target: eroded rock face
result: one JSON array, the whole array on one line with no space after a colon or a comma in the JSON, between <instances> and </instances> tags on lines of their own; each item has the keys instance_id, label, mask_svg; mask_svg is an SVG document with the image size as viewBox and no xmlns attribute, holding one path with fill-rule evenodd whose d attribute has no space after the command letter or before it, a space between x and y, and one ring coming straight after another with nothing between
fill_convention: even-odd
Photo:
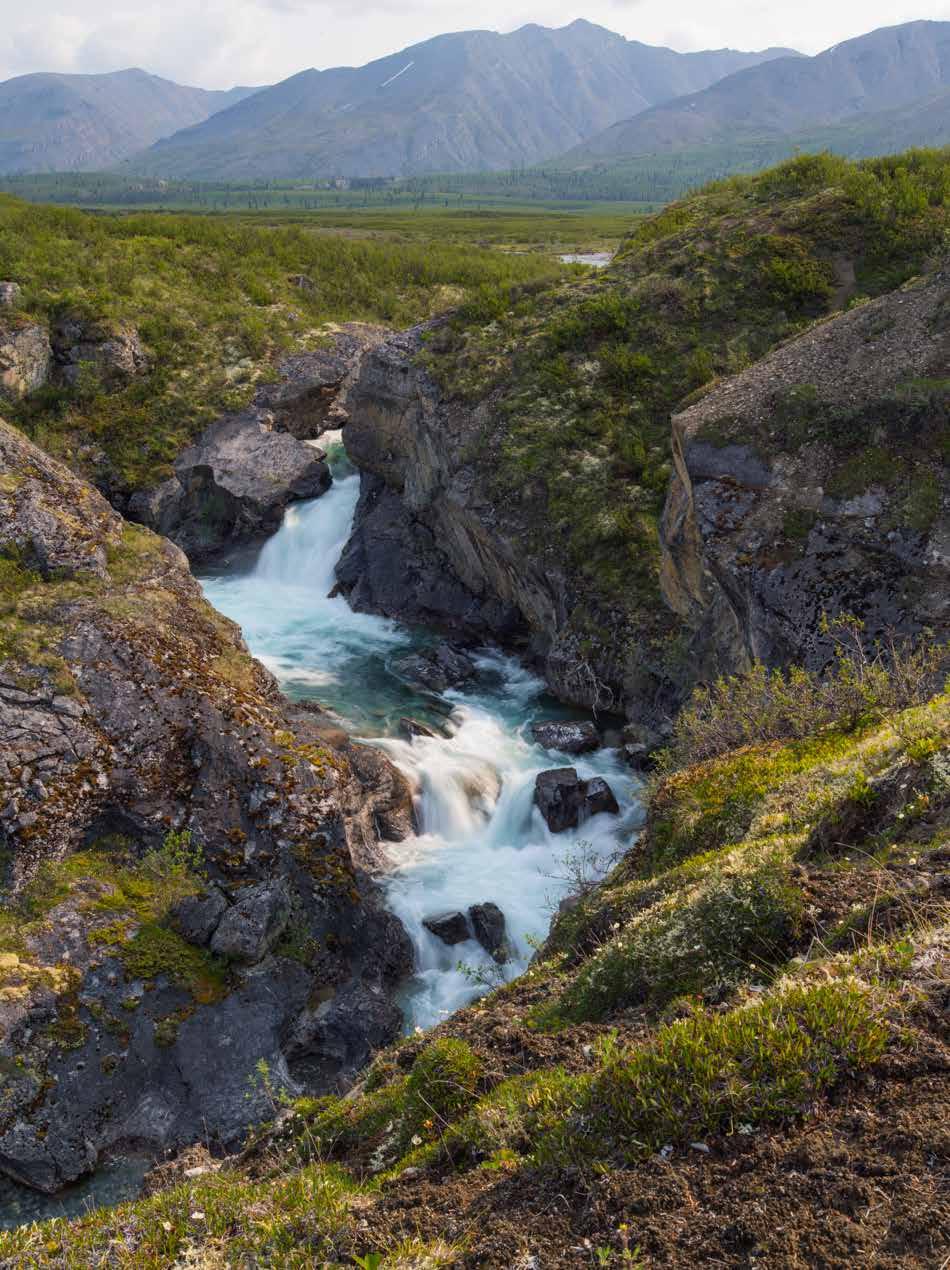
<instances>
[{"instance_id":1,"label":"eroded rock face","mask_svg":"<svg viewBox=\"0 0 950 1270\"><path fill-rule=\"evenodd\" d=\"M21 292L21 287L17 283L10 281L0 281L0 308L12 308L17 306Z\"/></svg>"},{"instance_id":2,"label":"eroded rock face","mask_svg":"<svg viewBox=\"0 0 950 1270\"><path fill-rule=\"evenodd\" d=\"M5 581L20 607L0 661L0 840L10 863L4 887L12 913L42 867L50 869L82 848L82 868L66 874L54 908L35 909L0 971L0 1171L49 1191L93 1168L102 1150L134 1142L160 1154L207 1136L213 1145L234 1146L273 1106L254 1072L262 1058L278 1091L341 1089L373 1047L399 1033L399 1014L388 993L412 968L411 942L398 921L383 907L367 869L379 858L378 826L412 799L405 782L380 753L370 762L319 711L289 705L268 673L248 656L236 627L207 606L177 547L121 520L99 495L5 424L0 424L0 541L32 565ZM152 886L154 917L126 904L114 878L135 873L149 852L161 854L170 828L184 836L202 871L189 903Z\"/></svg>"},{"instance_id":3,"label":"eroded rock face","mask_svg":"<svg viewBox=\"0 0 950 1270\"><path fill-rule=\"evenodd\" d=\"M273 414L276 427L302 440L317 438L325 431L340 428L347 420L345 398L347 391L358 373L364 356L388 335L386 329L360 323L349 323L340 328L325 347L286 358L278 367L279 381L261 386L255 396L255 405ZM314 284L309 278L301 278L298 283L302 289L314 289Z\"/></svg>"},{"instance_id":4,"label":"eroded rock face","mask_svg":"<svg viewBox=\"0 0 950 1270\"><path fill-rule=\"evenodd\" d=\"M18 400L43 387L49 380L52 363L52 353L48 333L45 327L35 323L4 322L0 323L0 399Z\"/></svg>"},{"instance_id":5,"label":"eroded rock face","mask_svg":"<svg viewBox=\"0 0 950 1270\"><path fill-rule=\"evenodd\" d=\"M821 632L821 615L853 614L863 620L869 642L890 631L913 636L928 628L945 637L950 616L950 486L937 439L947 411L946 381L950 365L950 273L945 270L813 327L742 374L722 384L673 420L675 472L662 523L664 596L693 630L693 652L701 674L740 668L755 658L773 666L793 662L819 669L833 656L832 640Z\"/></svg>"},{"instance_id":6,"label":"eroded rock face","mask_svg":"<svg viewBox=\"0 0 950 1270\"><path fill-rule=\"evenodd\" d=\"M75 386L86 367L106 389L119 387L148 372L148 360L137 329L127 324L98 322L67 316L52 327L51 338L55 375L58 381L70 387Z\"/></svg>"},{"instance_id":7,"label":"eroded rock face","mask_svg":"<svg viewBox=\"0 0 950 1270\"><path fill-rule=\"evenodd\" d=\"M185 450L174 463L175 475L158 487L132 495L127 512L131 518L168 537L182 547L192 561L201 561L234 544L275 531L289 502L316 497L328 490L332 480L322 452L274 429L273 415L253 408L238 415L225 417L206 429L195 445Z\"/></svg>"}]
</instances>

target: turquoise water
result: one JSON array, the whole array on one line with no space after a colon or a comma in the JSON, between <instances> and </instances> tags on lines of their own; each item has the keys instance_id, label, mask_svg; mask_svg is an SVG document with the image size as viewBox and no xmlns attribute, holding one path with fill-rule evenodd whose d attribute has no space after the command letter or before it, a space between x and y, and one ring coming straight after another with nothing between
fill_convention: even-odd
<instances>
[{"instance_id":1,"label":"turquoise water","mask_svg":"<svg viewBox=\"0 0 950 1270\"><path fill-rule=\"evenodd\" d=\"M272 670L289 696L314 698L333 712L354 735L385 750L414 785L420 835L389 849L391 870L382 880L390 905L407 927L415 945L417 972L404 997L408 1027L431 1027L479 993L471 971L491 971L492 962L474 940L449 949L423 927L425 916L490 900L503 909L516 955L504 972L510 978L526 969L534 943L545 936L554 910L567 891L565 856L584 854L594 875L604 871L622 843L627 842L641 819L634 778L612 750L574 760L544 751L530 740L530 722L569 714L545 694L543 683L515 660L487 648L477 655L479 674L472 684L437 698L406 685L393 670L393 661L430 638L378 617L353 613L342 598L327 598L335 583L334 566L349 535L360 481L337 443L329 448L335 484L321 499L289 508L282 526L255 559L203 578L204 593L217 608L240 624L251 651ZM599 775L609 780L621 805L621 816L602 815L587 822L577 834L551 835L532 802L536 773L562 764L575 766L583 777ZM396 722L406 713L439 724L446 735L407 741L396 736Z\"/></svg>"}]
</instances>

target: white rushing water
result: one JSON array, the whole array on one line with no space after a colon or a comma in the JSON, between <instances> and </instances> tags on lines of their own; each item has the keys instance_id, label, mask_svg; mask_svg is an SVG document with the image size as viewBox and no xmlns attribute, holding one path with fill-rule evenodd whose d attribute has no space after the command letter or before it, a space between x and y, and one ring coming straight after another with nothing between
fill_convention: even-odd
<instances>
[{"instance_id":1,"label":"white rushing water","mask_svg":"<svg viewBox=\"0 0 950 1270\"><path fill-rule=\"evenodd\" d=\"M405 684L389 668L393 658L421 645L426 639L380 618L354 613L342 598L327 599L334 582L334 568L350 530L360 484L336 444L331 451L336 481L323 498L288 509L282 526L256 559L202 580L206 594L216 607L241 625L252 652L273 670L290 696L315 698L339 715L356 736L383 748L414 785L420 831L417 837L388 849L393 871L383 881L390 906L403 921L415 945L417 972L404 998L408 1026L430 1027L483 991L479 981L499 974L492 961L473 939L449 948L423 926L424 918L491 900L503 910L514 955L502 972L507 980L524 971L533 953L532 942L544 937L557 904L569 890L570 861L585 857L589 870L603 870L640 820L633 777L612 750L577 759L551 754L532 742L528 726L534 719L564 716L564 711L544 695L543 684L512 659L487 651L478 658L479 674L473 685L438 699ZM606 776L621 805L621 816L594 816L576 833L552 835L532 802L535 777L543 769L570 765L583 777ZM447 735L406 741L393 735L395 721L407 713L440 727Z\"/></svg>"}]
</instances>

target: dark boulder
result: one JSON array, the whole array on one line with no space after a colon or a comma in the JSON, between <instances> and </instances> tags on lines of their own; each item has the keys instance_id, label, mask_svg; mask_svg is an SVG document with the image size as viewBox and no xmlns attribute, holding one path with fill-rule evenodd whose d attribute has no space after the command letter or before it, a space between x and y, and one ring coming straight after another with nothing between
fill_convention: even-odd
<instances>
[{"instance_id":1,"label":"dark boulder","mask_svg":"<svg viewBox=\"0 0 950 1270\"><path fill-rule=\"evenodd\" d=\"M584 803L585 793L584 784L573 767L546 771L539 774L536 779L534 800L551 831L556 833L577 827Z\"/></svg>"},{"instance_id":2,"label":"dark boulder","mask_svg":"<svg viewBox=\"0 0 950 1270\"><path fill-rule=\"evenodd\" d=\"M593 751L600 747L601 739L597 729L592 722L548 721L533 724L531 728L532 736L537 743L547 749L572 754L581 754Z\"/></svg>"},{"instance_id":3,"label":"dark boulder","mask_svg":"<svg viewBox=\"0 0 950 1270\"><path fill-rule=\"evenodd\" d=\"M411 682L427 688L434 692L442 692L451 687L456 687L473 678L477 668L470 657L447 642L442 642L433 649L399 658L392 666L396 673Z\"/></svg>"},{"instance_id":4,"label":"dark boulder","mask_svg":"<svg viewBox=\"0 0 950 1270\"><path fill-rule=\"evenodd\" d=\"M461 911L454 911L432 916L423 920L423 926L446 944L451 946L470 939L472 935L466 916Z\"/></svg>"},{"instance_id":5,"label":"dark boulder","mask_svg":"<svg viewBox=\"0 0 950 1270\"><path fill-rule=\"evenodd\" d=\"M602 778L596 777L586 781L579 778L575 768L563 768L540 773L536 779L534 800L551 831L556 833L577 828L582 818L607 812L613 814L619 813L619 805L608 783Z\"/></svg>"},{"instance_id":6,"label":"dark boulder","mask_svg":"<svg viewBox=\"0 0 950 1270\"><path fill-rule=\"evenodd\" d=\"M604 813L619 814L619 806L610 785L602 778L596 777L584 783L585 788L584 809L587 815L591 816Z\"/></svg>"},{"instance_id":7,"label":"dark boulder","mask_svg":"<svg viewBox=\"0 0 950 1270\"><path fill-rule=\"evenodd\" d=\"M227 899L217 887L212 886L205 893L187 897L177 903L170 912L170 919L173 926L182 937L190 943L199 946L207 945L211 939L228 907Z\"/></svg>"},{"instance_id":8,"label":"dark boulder","mask_svg":"<svg viewBox=\"0 0 950 1270\"><path fill-rule=\"evenodd\" d=\"M507 939L506 922L504 915L498 906L491 902L471 906L468 911L475 937L488 954L501 966L511 959L511 950Z\"/></svg>"},{"instance_id":9,"label":"dark boulder","mask_svg":"<svg viewBox=\"0 0 950 1270\"><path fill-rule=\"evenodd\" d=\"M280 883L265 882L247 888L220 921L211 942L212 951L223 957L250 964L260 961L271 949L283 933L290 915L290 902L286 887Z\"/></svg>"},{"instance_id":10,"label":"dark boulder","mask_svg":"<svg viewBox=\"0 0 950 1270\"><path fill-rule=\"evenodd\" d=\"M416 737L431 738L437 738L439 733L427 725L413 718L405 717L399 720L399 733L405 739L411 741Z\"/></svg>"}]
</instances>

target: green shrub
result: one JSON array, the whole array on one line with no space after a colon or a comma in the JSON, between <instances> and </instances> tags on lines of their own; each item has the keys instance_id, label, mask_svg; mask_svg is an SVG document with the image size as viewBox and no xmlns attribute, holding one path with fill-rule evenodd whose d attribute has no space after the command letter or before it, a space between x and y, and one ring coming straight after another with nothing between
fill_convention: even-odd
<instances>
[{"instance_id":1,"label":"green shrub","mask_svg":"<svg viewBox=\"0 0 950 1270\"><path fill-rule=\"evenodd\" d=\"M474 1100L482 1071L482 1063L465 1042L452 1038L442 1038L431 1043L416 1057L406 1082L401 1131L401 1140L406 1147L416 1138L432 1139L463 1114Z\"/></svg>"},{"instance_id":2,"label":"green shrub","mask_svg":"<svg viewBox=\"0 0 950 1270\"><path fill-rule=\"evenodd\" d=\"M869 1067L882 1055L889 1034L886 1025L877 1017L868 992L847 981L791 989L758 1003L720 1015L700 1014L662 1027L653 1042L615 1058L595 1077L574 1111L540 1143L536 1155L542 1162L563 1165L592 1157L629 1163L665 1146L797 1117L848 1072Z\"/></svg>"},{"instance_id":3,"label":"green shrub","mask_svg":"<svg viewBox=\"0 0 950 1270\"><path fill-rule=\"evenodd\" d=\"M562 1018L573 1022L602 1020L620 1009L647 1003L658 1009L679 996L711 992L717 995L751 978L766 979L791 954L803 907L800 892L790 881L786 865L767 859L729 871L706 865L701 883L692 890L674 889L647 910L638 913L586 962L553 1011Z\"/></svg>"}]
</instances>

